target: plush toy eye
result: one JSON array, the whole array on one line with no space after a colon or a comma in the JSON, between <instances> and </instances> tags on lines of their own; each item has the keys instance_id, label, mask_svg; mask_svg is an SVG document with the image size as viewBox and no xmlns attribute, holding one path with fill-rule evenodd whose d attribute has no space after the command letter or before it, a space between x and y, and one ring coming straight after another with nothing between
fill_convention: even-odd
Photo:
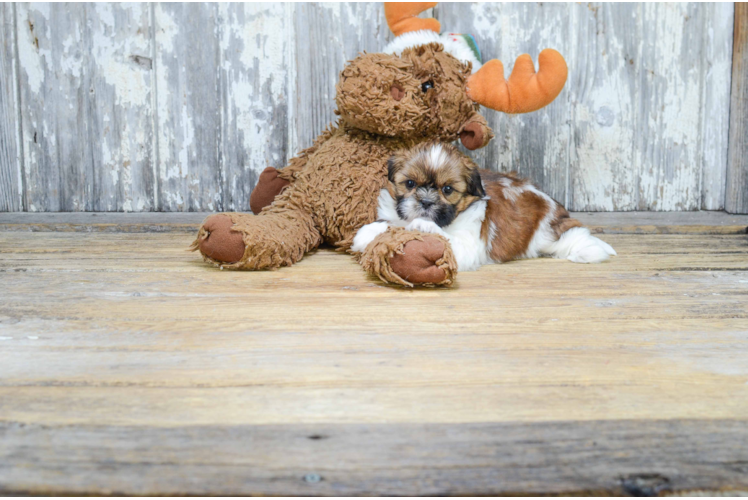
<instances>
[{"instance_id":1,"label":"plush toy eye","mask_svg":"<svg viewBox=\"0 0 748 500\"><path fill-rule=\"evenodd\" d=\"M407 180L405 184L408 189L413 189L415 186L415 181L411 180Z\"/></svg>"},{"instance_id":2,"label":"plush toy eye","mask_svg":"<svg viewBox=\"0 0 748 500\"><path fill-rule=\"evenodd\" d=\"M422 92L426 92L430 89L434 88L434 82L430 80L429 81L422 83L421 89L422 87Z\"/></svg>"},{"instance_id":3,"label":"plush toy eye","mask_svg":"<svg viewBox=\"0 0 748 500\"><path fill-rule=\"evenodd\" d=\"M453 192L453 188L450 186L445 186L442 188L442 192L446 195L448 196L449 195Z\"/></svg>"}]
</instances>

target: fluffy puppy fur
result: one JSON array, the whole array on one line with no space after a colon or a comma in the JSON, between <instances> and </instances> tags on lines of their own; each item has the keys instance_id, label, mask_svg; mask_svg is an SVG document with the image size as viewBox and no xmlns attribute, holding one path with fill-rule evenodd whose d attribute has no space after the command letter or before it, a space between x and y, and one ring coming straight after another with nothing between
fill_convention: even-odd
<instances>
[{"instance_id":1,"label":"fluffy puppy fur","mask_svg":"<svg viewBox=\"0 0 748 500\"><path fill-rule=\"evenodd\" d=\"M388 187L380 191L378 202L378 220L361 228L354 238L352 250L360 253L379 235L392 226L441 235L449 241L455 256L459 271L474 271L484 264L504 262L515 259L549 256L579 263L592 263L604 261L616 253L610 245L593 236L558 203L526 181L512 174L502 174L479 169L473 161L449 144L431 142L395 153L388 162Z\"/></svg>"}]
</instances>

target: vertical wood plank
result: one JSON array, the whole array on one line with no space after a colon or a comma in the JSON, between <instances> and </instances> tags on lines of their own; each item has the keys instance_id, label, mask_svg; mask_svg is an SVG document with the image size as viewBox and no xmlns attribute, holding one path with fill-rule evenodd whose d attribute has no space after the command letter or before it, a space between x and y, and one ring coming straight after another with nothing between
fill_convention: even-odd
<instances>
[{"instance_id":1,"label":"vertical wood plank","mask_svg":"<svg viewBox=\"0 0 748 500\"><path fill-rule=\"evenodd\" d=\"M90 42L86 25L85 4L56 4L34 3L17 5L18 46L20 70L20 94L23 113L23 141L28 207L29 211L84 211L93 209L93 173L89 96L92 91L90 76L87 65Z\"/></svg>"},{"instance_id":2,"label":"vertical wood plank","mask_svg":"<svg viewBox=\"0 0 748 500\"><path fill-rule=\"evenodd\" d=\"M220 39L221 142L222 184L224 210L249 211L249 196L260 172L267 166L284 167L288 157L289 104L288 100L289 66L295 62L289 50L293 42L293 4L275 3L258 3L254 4L233 3L219 5Z\"/></svg>"},{"instance_id":3,"label":"vertical wood plank","mask_svg":"<svg viewBox=\"0 0 748 500\"><path fill-rule=\"evenodd\" d=\"M571 116L572 151L570 157L570 180L569 209L603 211L635 209L637 200L637 172L635 166L636 121L638 86L636 66L639 60L641 32L641 6L636 4L582 4L573 6L572 33L576 33L569 57L570 75L568 83L572 103Z\"/></svg>"},{"instance_id":4,"label":"vertical wood plank","mask_svg":"<svg viewBox=\"0 0 748 500\"><path fill-rule=\"evenodd\" d=\"M150 80L148 11L146 4L30 4L17 6L17 19L23 117L23 140L28 206L30 211L152 210L150 103Z\"/></svg>"},{"instance_id":5,"label":"vertical wood plank","mask_svg":"<svg viewBox=\"0 0 748 500\"><path fill-rule=\"evenodd\" d=\"M702 159L699 153L699 148L702 114L701 90L704 83L703 50L703 18L705 9L698 4L669 4L660 3L642 5L642 49L639 70L640 90L639 113L636 120L639 185L637 210L698 210L701 204L700 180Z\"/></svg>"},{"instance_id":6,"label":"vertical wood plank","mask_svg":"<svg viewBox=\"0 0 748 500\"><path fill-rule=\"evenodd\" d=\"M22 177L19 138L18 108L15 57L16 53L13 4L4 2L0 7L0 212L21 211L23 207L22 198Z\"/></svg>"},{"instance_id":7,"label":"vertical wood plank","mask_svg":"<svg viewBox=\"0 0 748 500\"><path fill-rule=\"evenodd\" d=\"M701 136L702 193L701 210L723 210L725 206L726 173L728 160L728 148L732 63L734 4L729 2L721 3L704 3L699 6L705 10L703 33L704 58L702 67L704 82L702 88L703 112Z\"/></svg>"},{"instance_id":8,"label":"vertical wood plank","mask_svg":"<svg viewBox=\"0 0 748 500\"><path fill-rule=\"evenodd\" d=\"M158 191L159 211L215 211L223 209L220 164L220 112L219 79L220 49L216 5L201 3L160 3L155 6L156 79L158 146Z\"/></svg>"},{"instance_id":9,"label":"vertical wood plank","mask_svg":"<svg viewBox=\"0 0 748 500\"><path fill-rule=\"evenodd\" d=\"M518 115L508 115L483 108L482 112L497 136L486 148L469 153L482 167L498 171L514 170L531 179L542 189L562 203L566 203L569 147L569 91L567 86L554 102L545 108L534 113ZM569 51L569 32L570 12L566 4L530 3L492 3L488 4L466 3L446 3L438 5L438 17L444 31L474 34L484 62L496 58L504 63L506 75L510 74L517 56L523 53L529 53L537 65L537 57L542 48L551 47L566 55Z\"/></svg>"},{"instance_id":10,"label":"vertical wood plank","mask_svg":"<svg viewBox=\"0 0 748 500\"><path fill-rule=\"evenodd\" d=\"M331 123L337 119L333 112L335 108L335 88L340 72L347 61L353 59L362 51L373 52L381 51L392 37L385 19L382 3L298 3L295 7L294 24L296 61L294 77L291 81L294 98L291 104L290 126L293 134L289 137L289 153L293 155L302 148L309 147L317 136Z\"/></svg>"},{"instance_id":11,"label":"vertical wood plank","mask_svg":"<svg viewBox=\"0 0 748 500\"><path fill-rule=\"evenodd\" d=\"M731 103L730 115L729 148L726 193L726 210L731 213L748 213L748 4L742 3L735 3L735 10Z\"/></svg>"},{"instance_id":12,"label":"vertical wood plank","mask_svg":"<svg viewBox=\"0 0 748 500\"><path fill-rule=\"evenodd\" d=\"M98 211L154 211L153 145L151 85L152 67L149 6L145 3L87 3L86 21L91 37L89 70L91 79L88 99L94 180L92 207Z\"/></svg>"}]
</instances>

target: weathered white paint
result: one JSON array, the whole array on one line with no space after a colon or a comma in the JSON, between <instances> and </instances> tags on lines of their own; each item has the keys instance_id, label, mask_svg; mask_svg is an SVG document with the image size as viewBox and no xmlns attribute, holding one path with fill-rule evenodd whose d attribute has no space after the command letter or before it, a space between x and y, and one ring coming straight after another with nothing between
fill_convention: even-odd
<instances>
[{"instance_id":1,"label":"weathered white paint","mask_svg":"<svg viewBox=\"0 0 748 500\"><path fill-rule=\"evenodd\" d=\"M572 26L579 31L568 57L570 76L567 86L572 106L570 120L572 146L570 152L570 179L567 205L571 207L580 206L584 210L632 210L636 208L636 190L635 143L636 133L634 125L637 109L638 82L636 78L637 48L641 34L636 11L623 4L604 4L600 5L579 5L574 8Z\"/></svg>"},{"instance_id":2,"label":"weathered white paint","mask_svg":"<svg viewBox=\"0 0 748 500\"><path fill-rule=\"evenodd\" d=\"M225 210L249 210L249 196L259 174L266 166L284 167L288 156L288 67L294 60L288 57L288 46L293 44L292 12L293 4L269 3L251 4L219 4L221 62L220 73L221 96L222 180Z\"/></svg>"},{"instance_id":3,"label":"weathered white paint","mask_svg":"<svg viewBox=\"0 0 748 500\"><path fill-rule=\"evenodd\" d=\"M158 144L158 188L159 210L174 211L221 210L223 197L220 168L219 38L217 4L156 4L154 20L156 51L155 77L158 102L157 114Z\"/></svg>"},{"instance_id":4,"label":"weathered white paint","mask_svg":"<svg viewBox=\"0 0 748 500\"><path fill-rule=\"evenodd\" d=\"M151 167L150 42L147 4L18 4L16 17L20 73L21 101L23 112L23 145L28 205L30 211L104 211L151 210L153 197Z\"/></svg>"},{"instance_id":5,"label":"weathered white paint","mask_svg":"<svg viewBox=\"0 0 748 500\"><path fill-rule=\"evenodd\" d=\"M704 18L705 42L704 48L705 58L702 92L702 100L704 104L704 116L701 121L702 149L700 161L702 168L702 201L701 208L707 210L720 210L725 208L725 191L729 128L729 108L724 105L730 98L732 61L734 4L730 3L709 3L702 6L707 10Z\"/></svg>"},{"instance_id":6,"label":"weathered white paint","mask_svg":"<svg viewBox=\"0 0 748 500\"><path fill-rule=\"evenodd\" d=\"M21 210L25 196L28 210L208 210L248 210L248 197L260 171L269 165L281 167L334 120L334 96L339 70L362 50L379 51L391 38L380 3L137 4L21 4L3 7L0 121L3 125L0 154L0 210ZM570 71L568 85L556 101L539 112L514 117L483 110L497 137L486 149L470 153L482 166L497 170L519 170L559 201L576 210L672 210L721 209L725 206L733 11L732 4L645 4L443 3L427 14L439 18L444 30L474 34L485 59L501 58L509 74L515 58L524 51L536 58L541 48L554 47L566 56ZM19 124L11 110L23 110ZM9 89L21 88L16 102Z\"/></svg>"},{"instance_id":7,"label":"weathered white paint","mask_svg":"<svg viewBox=\"0 0 748 500\"><path fill-rule=\"evenodd\" d=\"M19 211L23 209L23 179L19 143L20 125L19 121L20 111L17 92L16 51L14 19L14 4L4 3L0 5L0 211Z\"/></svg>"},{"instance_id":8,"label":"weathered white paint","mask_svg":"<svg viewBox=\"0 0 748 500\"><path fill-rule=\"evenodd\" d=\"M504 61L508 75L515 57L526 51L534 57L548 45L563 52L570 68L568 86L554 103L537 113L516 117L488 117L498 136L491 146L472 155L488 168L516 170L532 178L549 193L575 210L673 210L718 209L724 206L724 179L730 75L731 5L697 4L472 4L439 5L439 18L444 29L474 33L486 59L496 57Z\"/></svg>"}]
</instances>

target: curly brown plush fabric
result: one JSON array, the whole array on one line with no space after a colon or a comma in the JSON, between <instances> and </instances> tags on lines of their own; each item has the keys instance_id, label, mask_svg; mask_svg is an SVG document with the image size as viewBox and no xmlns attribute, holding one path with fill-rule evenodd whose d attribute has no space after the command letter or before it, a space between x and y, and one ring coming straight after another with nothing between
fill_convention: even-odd
<instances>
[{"instance_id":1,"label":"curly brown plush fabric","mask_svg":"<svg viewBox=\"0 0 748 500\"><path fill-rule=\"evenodd\" d=\"M454 255L447 241L442 236L406 230L402 228L394 227L375 238L360 256L360 263L369 275L378 277L384 281L411 287L415 284L425 286L452 285L456 276L457 267Z\"/></svg>"},{"instance_id":2,"label":"curly brown plush fabric","mask_svg":"<svg viewBox=\"0 0 748 500\"><path fill-rule=\"evenodd\" d=\"M251 207L260 211L257 216L234 213L216 215L206 220L193 246L199 249L206 260L227 269L270 269L293 264L324 241L343 251L350 249L358 228L375 220L379 192L387 183L387 161L394 151L435 139L450 142L462 137L473 148L486 145L493 135L484 118L477 113L478 107L467 95L466 82L471 73L470 66L445 53L441 44L433 43L406 50L399 56L384 54L363 54L348 64L341 73L336 99L340 123L321 134L312 147L305 149L282 170L267 169L263 182L265 193L274 195L272 205ZM383 233L361 259L362 266L370 273L388 282L406 285L452 285L457 267L449 244L439 236L395 230ZM236 234L241 235L245 250L237 260ZM224 242L232 248L216 248L217 242ZM227 215L233 223L230 227L225 223ZM288 181L282 188L277 181ZM393 86L399 90L393 95Z\"/></svg>"},{"instance_id":3,"label":"curly brown plush fabric","mask_svg":"<svg viewBox=\"0 0 748 500\"><path fill-rule=\"evenodd\" d=\"M204 222L192 247L199 249L207 261L233 269L271 269L295 263L308 251L325 242L348 251L358 229L375 220L378 192L386 183L386 161L394 151L429 141L453 142L459 138L469 150L485 146L494 135L479 112L479 102L495 107L509 103L510 113L547 104L560 90L566 77L566 66L559 54L544 51L537 76L528 57L521 55L509 80L505 83L501 63L495 60L473 77L471 63L460 62L427 36L419 44L403 50L399 56L388 54L362 54L344 67L336 88L339 123L319 136L313 146L303 151L282 170L266 169L250 201L256 217L235 213L213 216ZM364 269L385 281L405 285L451 285L456 275L456 263L448 242L439 236L390 230L377 237L359 258ZM395 35L439 32L439 22L415 17L434 3L418 2L386 5L386 18ZM244 251L240 252L236 233L241 235ZM228 227L226 216L234 223Z\"/></svg>"}]
</instances>

